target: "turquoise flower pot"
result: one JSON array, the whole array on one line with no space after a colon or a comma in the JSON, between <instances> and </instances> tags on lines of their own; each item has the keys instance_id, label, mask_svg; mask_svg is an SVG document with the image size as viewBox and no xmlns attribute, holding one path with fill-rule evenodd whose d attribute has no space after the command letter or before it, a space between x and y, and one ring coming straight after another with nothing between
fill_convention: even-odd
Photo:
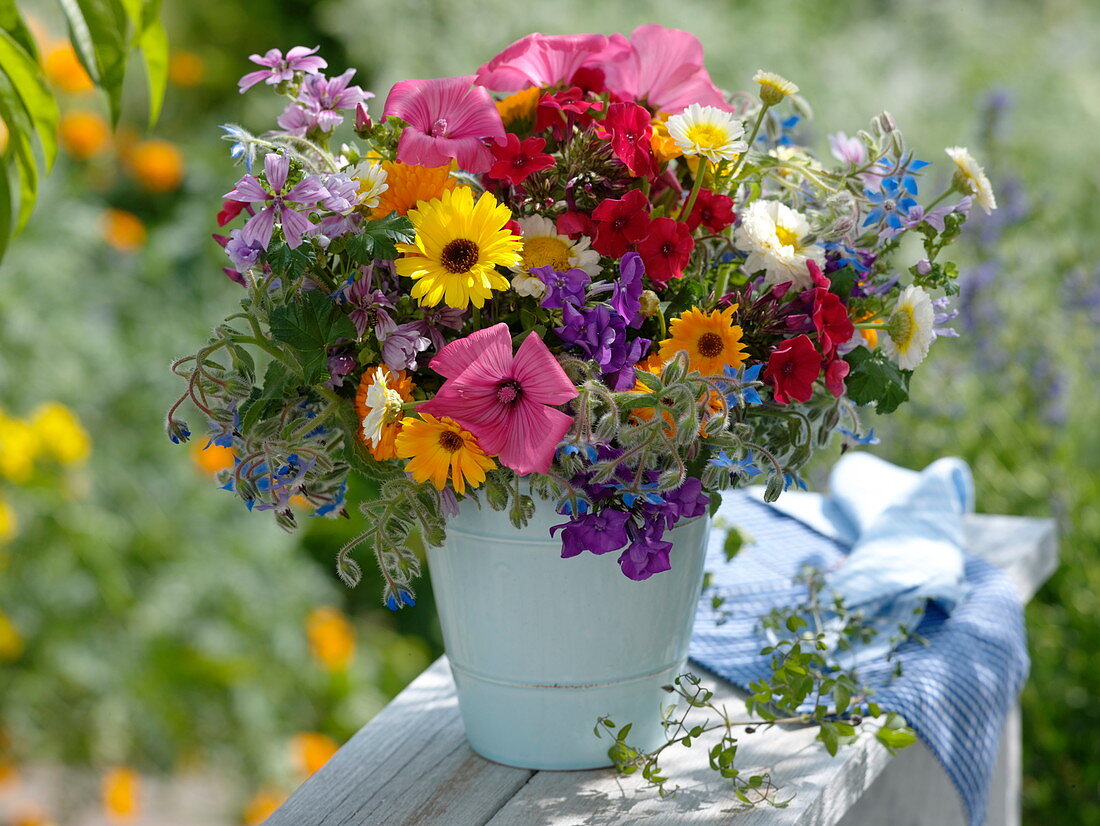
<instances>
[{"instance_id":1,"label":"turquoise flower pot","mask_svg":"<svg viewBox=\"0 0 1100 826\"><path fill-rule=\"evenodd\" d=\"M673 543L670 569L639 583L624 577L616 561L617 552L599 556L589 553L562 560L560 539L549 536L549 527L565 521L548 502L538 501L534 517L522 532L512 527L506 514L467 501L448 523L446 545L429 549L428 559L434 593L468 740L475 751L495 762L530 769L588 769L612 765L607 753L612 741L592 734L598 717L605 714L618 724L634 723L629 741L648 749L663 743L660 709L670 701L662 687L684 672L694 616L701 589L709 516L685 521L664 537Z\"/></svg>"}]
</instances>

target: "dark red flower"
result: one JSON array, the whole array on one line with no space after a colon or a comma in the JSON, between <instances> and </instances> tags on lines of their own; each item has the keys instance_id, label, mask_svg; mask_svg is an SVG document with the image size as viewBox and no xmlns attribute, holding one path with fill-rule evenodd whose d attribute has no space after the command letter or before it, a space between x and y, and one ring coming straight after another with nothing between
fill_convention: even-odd
<instances>
[{"instance_id":1,"label":"dark red flower","mask_svg":"<svg viewBox=\"0 0 1100 826\"><path fill-rule=\"evenodd\" d=\"M785 341L773 350L763 374L768 383L772 385L774 400L782 404L787 404L792 400L804 403L812 397L814 383L820 374L822 358L807 335L803 334Z\"/></svg>"},{"instance_id":2,"label":"dark red flower","mask_svg":"<svg viewBox=\"0 0 1100 826\"><path fill-rule=\"evenodd\" d=\"M649 234L637 247L645 265L646 274L657 284L662 286L672 279L680 277L688 263L695 244L687 225L667 217L663 217L652 220Z\"/></svg>"},{"instance_id":3,"label":"dark red flower","mask_svg":"<svg viewBox=\"0 0 1100 826\"><path fill-rule=\"evenodd\" d=\"M828 290L831 286L831 282L829 278L825 276L819 265L814 261L808 259L806 263L809 274L815 287L822 288Z\"/></svg>"},{"instance_id":4,"label":"dark red flower","mask_svg":"<svg viewBox=\"0 0 1100 826\"><path fill-rule=\"evenodd\" d=\"M593 237L596 233L596 224L588 213L577 211L568 211L558 216L556 223L556 229L559 234L566 235L575 240L582 235Z\"/></svg>"},{"instance_id":5,"label":"dark red flower","mask_svg":"<svg viewBox=\"0 0 1100 826\"><path fill-rule=\"evenodd\" d=\"M855 328L848 314L847 309L838 296L819 287L814 289L814 307L812 315L814 326L818 334L822 352L827 358L835 351L836 347L849 341L854 334Z\"/></svg>"},{"instance_id":6,"label":"dark red flower","mask_svg":"<svg viewBox=\"0 0 1100 826\"><path fill-rule=\"evenodd\" d=\"M221 211L217 215L217 223L219 227L223 227L237 217L248 204L245 202L234 200L224 200Z\"/></svg>"},{"instance_id":7,"label":"dark red flower","mask_svg":"<svg viewBox=\"0 0 1100 826\"><path fill-rule=\"evenodd\" d=\"M575 86L581 88L584 92L596 94L600 94L604 92L606 87L605 80L605 75L602 69L595 67L581 66L574 74L569 82L571 86Z\"/></svg>"},{"instance_id":8,"label":"dark red flower","mask_svg":"<svg viewBox=\"0 0 1100 826\"><path fill-rule=\"evenodd\" d=\"M514 186L519 184L532 174L553 166L556 160L550 155L541 152L547 143L543 138L532 137L522 141L514 133L507 133L505 144L493 143L489 148L496 160L488 172L490 178L498 180L507 180Z\"/></svg>"},{"instance_id":9,"label":"dark red flower","mask_svg":"<svg viewBox=\"0 0 1100 826\"><path fill-rule=\"evenodd\" d=\"M506 229L514 235L518 237L522 237L522 229L519 223L515 220L511 219L504 225L504 229Z\"/></svg>"},{"instance_id":10,"label":"dark red flower","mask_svg":"<svg viewBox=\"0 0 1100 826\"><path fill-rule=\"evenodd\" d=\"M699 193L691 213L686 222L693 233L701 223L714 233L720 233L735 222L736 217L733 211L733 199L728 196L716 193L702 188Z\"/></svg>"},{"instance_id":11,"label":"dark red flower","mask_svg":"<svg viewBox=\"0 0 1100 826\"><path fill-rule=\"evenodd\" d=\"M645 108L634 103L611 103L598 133L601 138L610 139L614 155L625 164L633 175L646 178L653 172L654 164L651 148L652 127L650 114Z\"/></svg>"},{"instance_id":12,"label":"dark red flower","mask_svg":"<svg viewBox=\"0 0 1100 826\"><path fill-rule=\"evenodd\" d=\"M830 393L838 398L843 395L846 389L844 380L847 376L850 370L850 364L835 353L833 359L825 366L824 375L825 386Z\"/></svg>"},{"instance_id":13,"label":"dark red flower","mask_svg":"<svg viewBox=\"0 0 1100 826\"><path fill-rule=\"evenodd\" d=\"M596 234L593 241L592 247L602 255L614 258L620 258L636 244L646 238L650 230L649 204L644 194L639 190L631 190L620 199L604 199L591 214L596 223Z\"/></svg>"},{"instance_id":14,"label":"dark red flower","mask_svg":"<svg viewBox=\"0 0 1100 826\"><path fill-rule=\"evenodd\" d=\"M535 132L541 132L550 128L556 140L562 140L572 129L575 124L583 128L594 122L595 117L594 112L602 111L604 105L603 101L593 101L585 100L585 94L578 86L553 94L547 93L542 96L537 106Z\"/></svg>"}]
</instances>

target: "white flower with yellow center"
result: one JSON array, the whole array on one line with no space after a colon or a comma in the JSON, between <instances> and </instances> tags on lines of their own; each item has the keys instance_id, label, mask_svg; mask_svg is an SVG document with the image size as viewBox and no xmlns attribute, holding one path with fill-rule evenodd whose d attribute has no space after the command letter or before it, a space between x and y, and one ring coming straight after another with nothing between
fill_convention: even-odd
<instances>
[{"instance_id":1,"label":"white flower with yellow center","mask_svg":"<svg viewBox=\"0 0 1100 826\"><path fill-rule=\"evenodd\" d=\"M691 103L682 113L669 118L666 125L669 135L686 156L699 155L716 164L723 160L732 160L747 150L748 144L743 140L744 124L732 114L712 106L703 106Z\"/></svg>"},{"instance_id":2,"label":"white flower with yellow center","mask_svg":"<svg viewBox=\"0 0 1100 826\"><path fill-rule=\"evenodd\" d=\"M759 85L761 99L767 106L774 106L790 95L798 93L799 89L797 85L777 74L763 70L758 70L752 80Z\"/></svg>"},{"instance_id":3,"label":"white flower with yellow center","mask_svg":"<svg viewBox=\"0 0 1100 826\"><path fill-rule=\"evenodd\" d=\"M800 169L805 169L811 172L823 171L821 165L806 151L799 147L787 145L780 145L768 151L769 156L779 161L782 165L777 168L777 173L786 178L801 177Z\"/></svg>"},{"instance_id":4,"label":"white flower with yellow center","mask_svg":"<svg viewBox=\"0 0 1100 826\"><path fill-rule=\"evenodd\" d=\"M372 448L377 446L382 437L384 426L402 417L402 399L400 394L387 386L386 375L382 367L378 367L375 372L373 382L366 392L365 403L369 410L361 424L363 436Z\"/></svg>"},{"instance_id":5,"label":"white flower with yellow center","mask_svg":"<svg viewBox=\"0 0 1100 826\"><path fill-rule=\"evenodd\" d=\"M758 200L753 202L742 212L740 225L736 231L734 241L737 248L748 254L743 268L751 275L764 270L766 286L792 282L797 289L809 288L813 283L805 262L812 260L820 266L824 264L824 249L818 245L806 242L811 228L805 216L782 203L772 200Z\"/></svg>"},{"instance_id":6,"label":"white flower with yellow center","mask_svg":"<svg viewBox=\"0 0 1100 826\"><path fill-rule=\"evenodd\" d=\"M379 205L380 197L389 187L387 181L387 173L380 163L366 161L362 161L348 172L349 177L357 180L359 184L359 206L371 211Z\"/></svg>"},{"instance_id":7,"label":"white flower with yellow center","mask_svg":"<svg viewBox=\"0 0 1100 826\"><path fill-rule=\"evenodd\" d=\"M949 147L944 150L956 165L956 180L961 189L968 192L975 198L986 214L990 214L997 206L995 198L991 184L983 169L975 160L966 147Z\"/></svg>"},{"instance_id":8,"label":"white flower with yellow center","mask_svg":"<svg viewBox=\"0 0 1100 826\"><path fill-rule=\"evenodd\" d=\"M882 351L896 362L901 369L910 370L916 368L924 359L935 336L933 329L935 314L931 298L921 287L909 286L900 295L897 303L886 324L886 335L882 337Z\"/></svg>"},{"instance_id":9,"label":"white flower with yellow center","mask_svg":"<svg viewBox=\"0 0 1100 826\"><path fill-rule=\"evenodd\" d=\"M590 240L584 235L575 242L567 236L558 234L554 222L543 216L535 215L518 219L522 234L523 243L520 264L511 268L514 273L527 273L536 267L549 266L560 273L573 269L582 269L592 278L600 274L600 255L590 248Z\"/></svg>"}]
</instances>

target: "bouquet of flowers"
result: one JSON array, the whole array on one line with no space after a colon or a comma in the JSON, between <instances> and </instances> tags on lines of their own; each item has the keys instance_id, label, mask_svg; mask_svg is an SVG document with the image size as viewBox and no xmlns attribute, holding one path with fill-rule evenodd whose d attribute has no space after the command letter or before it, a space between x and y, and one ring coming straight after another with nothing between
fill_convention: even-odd
<instances>
[{"instance_id":1,"label":"bouquet of flowers","mask_svg":"<svg viewBox=\"0 0 1100 826\"><path fill-rule=\"evenodd\" d=\"M562 556L615 553L624 575L640 581L670 568L668 529L716 504L720 490L756 480L772 499L800 481L799 470L836 430L846 442L868 442L856 412L866 405L886 414L907 399L909 379L948 320L956 268L940 254L959 233L974 200L987 212L996 206L987 178L965 148L950 148L945 192L924 200L921 179L930 162L916 158L888 112L854 135L829 137L832 160L799 143L810 113L795 84L771 72L756 72L753 93L726 94L713 84L693 35L649 24L625 35L525 36L468 76L400 81L374 117L351 69L330 78L316 48L271 49L239 83L242 94L260 85L288 98L275 130L256 135L235 124L222 127L243 170L217 216L228 264L224 273L243 288L241 305L199 350L172 365L187 387L167 415L168 434L177 443L191 435L178 410L189 399L209 422L209 443L231 448L235 464L220 475L221 486L293 529L296 506L326 517L346 516L346 478L354 470L375 481L378 493L360 504L366 525L338 554L338 572L352 585L361 574L350 552L365 543L382 568L387 606L414 605L413 580L420 568L413 533L438 546L460 499L482 497L522 528L538 503L561 513Z\"/></svg>"}]
</instances>

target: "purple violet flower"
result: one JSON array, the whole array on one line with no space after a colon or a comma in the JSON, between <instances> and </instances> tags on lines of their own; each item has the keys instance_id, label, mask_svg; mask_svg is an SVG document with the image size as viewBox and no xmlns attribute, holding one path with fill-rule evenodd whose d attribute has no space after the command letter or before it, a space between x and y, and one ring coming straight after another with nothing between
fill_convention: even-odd
<instances>
[{"instance_id":1,"label":"purple violet flower","mask_svg":"<svg viewBox=\"0 0 1100 826\"><path fill-rule=\"evenodd\" d=\"M319 74L313 74L306 77L296 100L290 103L277 120L278 125L291 134L301 137L314 130L326 133L332 132L345 119L340 110L353 109L374 95L358 86L348 86L355 73L355 69L348 69L345 73L331 79Z\"/></svg>"},{"instance_id":2,"label":"purple violet flower","mask_svg":"<svg viewBox=\"0 0 1100 826\"><path fill-rule=\"evenodd\" d=\"M569 558L577 555L586 550L598 555L620 550L628 541L627 525L630 515L625 511L608 508L598 514L592 513L572 517L569 522L551 528L551 535L560 528L564 528L562 535L562 558Z\"/></svg>"},{"instance_id":3,"label":"purple violet flower","mask_svg":"<svg viewBox=\"0 0 1100 826\"><path fill-rule=\"evenodd\" d=\"M425 309L423 319L411 323L417 325L420 333L430 339L433 348L438 352L446 345L446 341L440 329L460 330L465 320L465 310L443 306L434 308Z\"/></svg>"},{"instance_id":4,"label":"purple violet flower","mask_svg":"<svg viewBox=\"0 0 1100 826\"><path fill-rule=\"evenodd\" d=\"M222 197L263 206L244 225L241 237L246 243L257 244L265 250L270 243L275 223L280 222L288 247L295 248L301 244L303 236L315 230L308 216L314 206L328 194L316 175L308 175L286 192L290 160L286 155L268 153L264 159L267 189L252 174L241 176L234 189ZM292 208L291 203L308 208L305 212Z\"/></svg>"},{"instance_id":5,"label":"purple violet flower","mask_svg":"<svg viewBox=\"0 0 1100 826\"><path fill-rule=\"evenodd\" d=\"M264 248L259 243L250 243L243 239L243 229L233 229L230 233L229 239L224 246L225 252L238 271L245 271L256 265Z\"/></svg>"},{"instance_id":6,"label":"purple violet flower","mask_svg":"<svg viewBox=\"0 0 1100 826\"><path fill-rule=\"evenodd\" d=\"M387 314L384 318L380 315L375 325L375 330L379 341L382 346L382 358L386 365L395 371L417 369L417 356L431 346L431 340L419 334L419 326L415 321L398 325Z\"/></svg>"},{"instance_id":7,"label":"purple violet flower","mask_svg":"<svg viewBox=\"0 0 1100 826\"><path fill-rule=\"evenodd\" d=\"M362 274L341 288L336 295L351 306L350 318L356 329L358 339L362 339L368 328L382 323L395 324L389 311L394 310L394 304L381 290L373 289L373 269L363 268Z\"/></svg>"},{"instance_id":8,"label":"purple violet flower","mask_svg":"<svg viewBox=\"0 0 1100 826\"><path fill-rule=\"evenodd\" d=\"M354 357L344 352L337 352L328 357L327 363L330 379L326 384L333 389L343 386L343 378L355 368L357 363Z\"/></svg>"},{"instance_id":9,"label":"purple violet flower","mask_svg":"<svg viewBox=\"0 0 1100 826\"><path fill-rule=\"evenodd\" d=\"M613 292L609 303L623 318L632 329L640 326L643 320L640 311L641 304L640 300L643 289L644 263L640 255L636 252L630 251L623 256L619 264L620 278L613 286Z\"/></svg>"},{"instance_id":10,"label":"purple violet flower","mask_svg":"<svg viewBox=\"0 0 1100 826\"><path fill-rule=\"evenodd\" d=\"M564 272L559 272L548 265L531 269L529 274L536 277L546 286L546 293L541 302L541 306L546 309L562 309L566 304L583 305L585 298L585 290L591 279L589 275L583 270L574 268Z\"/></svg>"},{"instance_id":11,"label":"purple violet flower","mask_svg":"<svg viewBox=\"0 0 1100 826\"><path fill-rule=\"evenodd\" d=\"M290 49L285 55L278 49L270 49L262 56L255 54L249 56L250 61L266 68L243 75L238 82L239 89L242 94L258 82L263 81L270 86L291 80L296 72L314 74L328 65L323 58L314 55L320 47L307 48L301 45Z\"/></svg>"},{"instance_id":12,"label":"purple violet flower","mask_svg":"<svg viewBox=\"0 0 1100 826\"><path fill-rule=\"evenodd\" d=\"M652 341L642 338L628 338L626 322L620 314L604 304L588 309L577 309L571 304L564 304L563 309L563 326L554 329L563 342L579 350L587 358L598 363L608 384L613 390L621 391L633 386L635 379L634 366L649 349Z\"/></svg>"},{"instance_id":13,"label":"purple violet flower","mask_svg":"<svg viewBox=\"0 0 1100 826\"><path fill-rule=\"evenodd\" d=\"M662 540L661 535L649 536L644 534L634 540L628 548L619 556L618 561L622 571L628 578L637 581L645 580L657 573L671 569L669 554L673 546L671 542Z\"/></svg>"}]
</instances>

